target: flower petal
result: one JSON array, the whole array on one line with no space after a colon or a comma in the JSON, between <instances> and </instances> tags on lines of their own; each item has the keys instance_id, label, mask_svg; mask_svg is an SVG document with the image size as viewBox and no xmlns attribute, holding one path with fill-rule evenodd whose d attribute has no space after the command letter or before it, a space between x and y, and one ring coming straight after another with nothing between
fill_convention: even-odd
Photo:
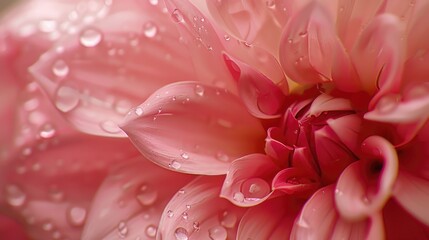
<instances>
[{"instance_id":1,"label":"flower petal","mask_svg":"<svg viewBox=\"0 0 429 240\"><path fill-rule=\"evenodd\" d=\"M243 62L231 58L225 55L225 62L236 80L238 81L239 93L244 103L252 115L256 117L266 119L280 117L279 111L283 108L285 101L285 96L281 89L277 86L269 79L264 75Z\"/></svg>"},{"instance_id":2,"label":"flower petal","mask_svg":"<svg viewBox=\"0 0 429 240\"><path fill-rule=\"evenodd\" d=\"M257 206L251 208L246 212L241 221L239 226L237 239L269 239L273 240L278 239L288 239L296 217L300 209L301 204L295 200L284 197L279 197L277 198L271 199Z\"/></svg>"},{"instance_id":3,"label":"flower petal","mask_svg":"<svg viewBox=\"0 0 429 240\"><path fill-rule=\"evenodd\" d=\"M146 7L130 6L130 1L115 1L113 6L116 10L103 20L79 30L79 34L73 35L61 42L42 57L30 70L48 94L56 107L63 113L68 120L80 130L92 134L105 136L126 137L117 125L131 108L144 100L158 88L169 83L189 79L196 79L192 66L192 61L185 46L179 41L179 36L176 27L162 11L161 5L153 6L148 3ZM121 23L127 22L126 27Z\"/></svg>"},{"instance_id":4,"label":"flower petal","mask_svg":"<svg viewBox=\"0 0 429 240\"><path fill-rule=\"evenodd\" d=\"M134 239L138 237L145 239L150 239L155 237L162 211L169 200L176 192L180 188L192 180L192 176L172 172L159 167L144 158L140 157L119 165L118 165L104 181L98 191L93 201L88 217L82 237L83 240L102 239L115 239L119 236L121 238ZM169 179L173 180L164 185L164 181Z\"/></svg>"},{"instance_id":5,"label":"flower petal","mask_svg":"<svg viewBox=\"0 0 429 240\"><path fill-rule=\"evenodd\" d=\"M403 207L413 216L423 223L429 226L429 210L427 207L427 203L429 199L429 180L418 177L411 174L405 171L399 171L398 178L394 190L394 197L402 207Z\"/></svg>"},{"instance_id":6,"label":"flower petal","mask_svg":"<svg viewBox=\"0 0 429 240\"><path fill-rule=\"evenodd\" d=\"M265 134L260 122L249 114L244 106L235 95L223 90L193 82L182 82L172 84L160 89L145 102L129 114L122 128L127 133L131 140L147 158L164 167L181 172L209 175L225 174L232 160L250 153L261 152L263 148L263 141Z\"/></svg>"},{"instance_id":7,"label":"flower petal","mask_svg":"<svg viewBox=\"0 0 429 240\"><path fill-rule=\"evenodd\" d=\"M316 190L320 187L320 181L319 177L315 174L310 174L304 170L294 167L290 167L292 168L287 168L277 173L273 180L273 189L282 191L289 195L298 196L308 196L312 194Z\"/></svg>"},{"instance_id":8,"label":"flower petal","mask_svg":"<svg viewBox=\"0 0 429 240\"><path fill-rule=\"evenodd\" d=\"M351 164L345 169L338 180L335 192L335 202L338 210L342 217L354 221L363 219L381 210L391 195L398 171L398 161L395 148L386 140L377 136L371 136L364 141L362 145L362 151L368 156ZM352 203L353 208L349 208Z\"/></svg>"},{"instance_id":9,"label":"flower petal","mask_svg":"<svg viewBox=\"0 0 429 240\"><path fill-rule=\"evenodd\" d=\"M271 181L276 172L279 170L270 157L262 154L251 154L233 161L227 173L221 192L220 196L227 199L238 206L243 206L247 207L259 204L269 198L272 194L271 185Z\"/></svg>"},{"instance_id":10,"label":"flower petal","mask_svg":"<svg viewBox=\"0 0 429 240\"><path fill-rule=\"evenodd\" d=\"M11 219L2 215L0 215L0 236L5 239L22 240L27 240L28 238L23 228L18 223Z\"/></svg>"},{"instance_id":11,"label":"flower petal","mask_svg":"<svg viewBox=\"0 0 429 240\"><path fill-rule=\"evenodd\" d=\"M233 205L225 199L219 198L220 186L223 180L221 177L199 177L177 192L165 208L164 212L161 218L157 238L160 239L187 239L191 240L195 239L235 239L237 228L237 222L241 219L244 212L244 208L239 208Z\"/></svg>"}]
</instances>

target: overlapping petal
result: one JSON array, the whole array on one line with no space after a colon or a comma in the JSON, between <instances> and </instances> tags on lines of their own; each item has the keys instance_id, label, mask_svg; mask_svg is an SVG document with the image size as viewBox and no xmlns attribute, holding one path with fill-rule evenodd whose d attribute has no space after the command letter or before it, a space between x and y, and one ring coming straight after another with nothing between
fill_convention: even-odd
<instances>
[{"instance_id":1,"label":"overlapping petal","mask_svg":"<svg viewBox=\"0 0 429 240\"><path fill-rule=\"evenodd\" d=\"M182 82L169 85L156 91L147 101L136 108L128 115L123 128L133 142L147 158L164 167L181 172L209 175L226 173L231 161L239 157L256 152L261 152L263 148L264 131L259 121L248 113L238 97L224 90L194 82Z\"/></svg>"}]
</instances>

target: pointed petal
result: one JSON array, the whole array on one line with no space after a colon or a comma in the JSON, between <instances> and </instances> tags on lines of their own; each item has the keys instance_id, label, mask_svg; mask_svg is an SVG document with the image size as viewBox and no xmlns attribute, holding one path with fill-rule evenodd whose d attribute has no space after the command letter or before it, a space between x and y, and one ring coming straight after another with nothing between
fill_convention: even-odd
<instances>
[{"instance_id":1,"label":"pointed petal","mask_svg":"<svg viewBox=\"0 0 429 240\"><path fill-rule=\"evenodd\" d=\"M225 62L236 80L238 81L239 93L244 103L252 115L256 117L266 119L280 117L280 112L283 108L286 98L281 89L274 84L271 80L261 73L248 65L238 60L229 58L231 57L225 55Z\"/></svg>"},{"instance_id":2,"label":"pointed petal","mask_svg":"<svg viewBox=\"0 0 429 240\"><path fill-rule=\"evenodd\" d=\"M299 212L301 205L300 203L285 197L280 197L271 199L257 206L251 208L246 212L241 221L239 227L237 239L268 239L272 240L281 239L288 239L294 223L295 219Z\"/></svg>"},{"instance_id":3,"label":"pointed petal","mask_svg":"<svg viewBox=\"0 0 429 240\"><path fill-rule=\"evenodd\" d=\"M233 161L227 173L221 192L220 196L229 200L234 204L247 207L259 204L269 198L272 194L272 190L270 184L275 173L279 170L270 157L262 154L251 154Z\"/></svg>"},{"instance_id":4,"label":"pointed petal","mask_svg":"<svg viewBox=\"0 0 429 240\"><path fill-rule=\"evenodd\" d=\"M204 239L235 239L237 228L237 223L244 213L245 208L239 208L233 205L228 201L219 197L220 187L223 181L222 177L199 177L177 192L165 208L160 221L157 238L160 239L187 239L191 240Z\"/></svg>"},{"instance_id":5,"label":"pointed petal","mask_svg":"<svg viewBox=\"0 0 429 240\"><path fill-rule=\"evenodd\" d=\"M338 180L335 192L335 200L338 210L342 217L351 220L360 220L371 215L376 212L380 211L390 197L392 193L393 186L396 180L398 169L398 161L395 148L386 140L377 136L373 136L366 139L362 145L362 151L367 155L365 158L351 164L343 172ZM354 207L350 208L351 203Z\"/></svg>"},{"instance_id":6,"label":"pointed petal","mask_svg":"<svg viewBox=\"0 0 429 240\"><path fill-rule=\"evenodd\" d=\"M332 130L338 137L344 145L354 153L357 154L359 147L358 145L359 141L359 133L361 132L362 118L357 115L353 114L334 119L330 119L326 122Z\"/></svg>"},{"instance_id":7,"label":"pointed petal","mask_svg":"<svg viewBox=\"0 0 429 240\"><path fill-rule=\"evenodd\" d=\"M394 190L394 197L402 207L403 207L413 216L423 223L429 226L429 210L427 207L427 203L429 199L429 180L418 177L411 174L405 171L400 171L398 177Z\"/></svg>"},{"instance_id":8,"label":"pointed petal","mask_svg":"<svg viewBox=\"0 0 429 240\"><path fill-rule=\"evenodd\" d=\"M181 172L209 175L226 173L231 161L237 158L251 153L260 152L263 148L264 131L259 121L248 113L246 109L235 95L217 88L192 82L183 82L169 85L157 91L144 103L138 107L128 115L123 128L132 141L147 158L164 167Z\"/></svg>"},{"instance_id":9,"label":"pointed petal","mask_svg":"<svg viewBox=\"0 0 429 240\"><path fill-rule=\"evenodd\" d=\"M81 29L79 33L61 41L59 46L52 49L46 53L30 70L47 93L58 110L62 112L67 119L80 130L87 133L104 136L125 137L125 135L117 125L131 108L144 100L158 88L169 83L189 79L195 79L191 60L185 47L179 40L179 35L174 25L162 11L162 7L149 5L143 8L127 6L125 1L114 1L114 8L120 8L122 3L126 9L118 10L101 21ZM127 23L124 28L123 22Z\"/></svg>"},{"instance_id":10,"label":"pointed petal","mask_svg":"<svg viewBox=\"0 0 429 240\"><path fill-rule=\"evenodd\" d=\"M191 180L192 176L172 172L159 167L144 158L140 157L119 165L118 165L103 182L94 199L88 217L82 237L83 240L102 239L116 239L117 237L133 239L140 237L146 239L150 239L155 237L156 231L161 214L165 206L169 200L176 192L179 189ZM165 184L168 179L172 180Z\"/></svg>"}]
</instances>

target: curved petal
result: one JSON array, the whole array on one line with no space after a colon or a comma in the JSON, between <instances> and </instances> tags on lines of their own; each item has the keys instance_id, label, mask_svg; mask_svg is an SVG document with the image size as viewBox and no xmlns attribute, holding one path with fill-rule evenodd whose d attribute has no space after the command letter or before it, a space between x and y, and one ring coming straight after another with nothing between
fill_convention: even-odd
<instances>
[{"instance_id":1,"label":"curved petal","mask_svg":"<svg viewBox=\"0 0 429 240\"><path fill-rule=\"evenodd\" d=\"M361 117L352 113L351 115L347 115L336 119L329 119L327 122L328 125L332 130L338 137L343 144L354 153L358 153L359 145L359 135L361 131L362 121Z\"/></svg>"},{"instance_id":2,"label":"curved petal","mask_svg":"<svg viewBox=\"0 0 429 240\"><path fill-rule=\"evenodd\" d=\"M377 136L373 136L366 139L362 145L362 150L367 156L363 159L353 163L348 166L341 175L336 186L335 193L335 202L341 216L350 220L360 220L371 215L376 212L380 211L392 194L392 190L398 173L398 161L395 148L386 140ZM353 208L350 207L352 204Z\"/></svg>"},{"instance_id":3,"label":"curved petal","mask_svg":"<svg viewBox=\"0 0 429 240\"><path fill-rule=\"evenodd\" d=\"M162 168L141 157L140 157L119 165L118 165L103 182L98 191L92 203L82 236L82 240L103 239L115 239L119 237L129 239L152 239L155 237L162 211L170 199L176 192L180 188L192 180L192 176L188 175L175 173ZM164 184L167 179L168 184Z\"/></svg>"},{"instance_id":4,"label":"curved petal","mask_svg":"<svg viewBox=\"0 0 429 240\"><path fill-rule=\"evenodd\" d=\"M429 180L418 177L404 171L399 171L398 178L394 190L394 197L402 207L406 209L410 214L416 218L421 222L429 226L429 210L427 207L427 203L429 199Z\"/></svg>"},{"instance_id":5,"label":"curved petal","mask_svg":"<svg viewBox=\"0 0 429 240\"><path fill-rule=\"evenodd\" d=\"M238 206L243 206L247 207L259 204L269 198L273 194L270 183L275 173L279 170L270 157L262 154L251 154L233 161L228 171L221 191L220 196L227 199Z\"/></svg>"},{"instance_id":6,"label":"curved petal","mask_svg":"<svg viewBox=\"0 0 429 240\"><path fill-rule=\"evenodd\" d=\"M153 6L148 3L145 7L134 6L128 1L115 1L113 5L115 11L101 21L81 29L77 34L65 39L47 53L41 57L37 63L31 67L31 71L50 97L54 104L75 127L84 132L97 135L119 137L126 137L117 125L131 108L144 100L157 89L169 83L183 80L196 79L193 69L192 61L184 44L179 41L179 35L174 24L162 11L162 6ZM123 22L127 23L124 28Z\"/></svg>"},{"instance_id":7,"label":"curved petal","mask_svg":"<svg viewBox=\"0 0 429 240\"><path fill-rule=\"evenodd\" d=\"M257 206L250 208L244 215L239 226L237 239L265 239L269 240L284 239L288 239L294 223L295 219L298 214L301 207L301 203L286 197L279 197L277 198L271 199Z\"/></svg>"},{"instance_id":8,"label":"curved petal","mask_svg":"<svg viewBox=\"0 0 429 240\"><path fill-rule=\"evenodd\" d=\"M401 77L403 70L403 66L405 50L404 42L401 39L403 28L399 19L395 16L387 14L383 14L376 17L360 36L351 52L351 57L355 66L361 82L361 88L366 91L371 93L375 92L377 88L381 88L370 102L370 110L374 105L384 94L391 92L398 92L401 85Z\"/></svg>"},{"instance_id":9,"label":"curved petal","mask_svg":"<svg viewBox=\"0 0 429 240\"><path fill-rule=\"evenodd\" d=\"M199 177L187 185L182 189L178 191L165 208L164 212L161 218L157 235L157 239L187 239L191 240L204 239L235 239L237 231L237 222L241 219L244 212L244 208L239 208L233 205L225 199L219 198L220 186L223 179L220 177Z\"/></svg>"},{"instance_id":10,"label":"curved petal","mask_svg":"<svg viewBox=\"0 0 429 240\"><path fill-rule=\"evenodd\" d=\"M287 168L277 173L272 182L272 186L273 190L279 190L284 192L287 194L295 196L308 196L312 194L316 190L320 187L320 181L319 177L315 174L311 175L304 170L294 167L290 167L292 168Z\"/></svg>"},{"instance_id":11,"label":"curved petal","mask_svg":"<svg viewBox=\"0 0 429 240\"><path fill-rule=\"evenodd\" d=\"M290 165L289 156L294 150L294 148L285 144L287 141L283 135L283 134L282 130L278 127L270 127L267 132L267 136L265 140L265 153L272 158L273 158L273 160L280 168L284 168L289 166Z\"/></svg>"},{"instance_id":12,"label":"curved petal","mask_svg":"<svg viewBox=\"0 0 429 240\"><path fill-rule=\"evenodd\" d=\"M226 91L209 86L191 82L180 82L161 88L144 103L128 114L126 121L122 127L132 141L147 158L164 167L181 172L209 175L222 174L226 173L231 161L237 158L251 153L260 152L263 148L264 130L258 120L249 114L244 106L236 96Z\"/></svg>"},{"instance_id":13,"label":"curved petal","mask_svg":"<svg viewBox=\"0 0 429 240\"><path fill-rule=\"evenodd\" d=\"M226 55L224 55L225 61L234 78L238 81L239 93L244 103L252 115L259 118L267 119L280 117L280 111L282 110L285 103L285 96L281 89L277 86L269 79L264 75L243 62L231 58Z\"/></svg>"}]
</instances>

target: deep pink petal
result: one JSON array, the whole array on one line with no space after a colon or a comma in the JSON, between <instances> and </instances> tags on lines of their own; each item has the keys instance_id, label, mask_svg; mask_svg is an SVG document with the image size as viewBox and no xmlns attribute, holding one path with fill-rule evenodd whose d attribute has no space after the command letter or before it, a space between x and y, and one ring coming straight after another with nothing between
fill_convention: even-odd
<instances>
[{"instance_id":1,"label":"deep pink petal","mask_svg":"<svg viewBox=\"0 0 429 240\"><path fill-rule=\"evenodd\" d=\"M123 128L133 142L146 157L162 166L176 171L199 174L225 174L232 160L248 154L262 151L265 133L259 121L248 113L245 107L235 95L223 90L193 82L183 82L169 85L155 92L147 101L136 108L128 115Z\"/></svg>"},{"instance_id":2,"label":"deep pink petal","mask_svg":"<svg viewBox=\"0 0 429 240\"><path fill-rule=\"evenodd\" d=\"M277 171L279 170L271 158L262 154L251 154L233 161L227 173L221 192L220 196L229 200L234 204L247 207L259 204L269 198L272 194L271 181Z\"/></svg>"},{"instance_id":3,"label":"deep pink petal","mask_svg":"<svg viewBox=\"0 0 429 240\"><path fill-rule=\"evenodd\" d=\"M237 239L268 239L272 240L281 239L288 239L296 217L301 207L301 203L292 199L288 199L287 197L280 197L271 199L257 206L251 208L246 212L241 221L239 226Z\"/></svg>"},{"instance_id":4,"label":"deep pink petal","mask_svg":"<svg viewBox=\"0 0 429 240\"><path fill-rule=\"evenodd\" d=\"M405 171L399 171L398 178L394 190L394 197L402 207L421 222L429 226L429 209L427 208L427 204L429 200L429 180L418 177L411 174Z\"/></svg>"},{"instance_id":5,"label":"deep pink petal","mask_svg":"<svg viewBox=\"0 0 429 240\"><path fill-rule=\"evenodd\" d=\"M177 192L165 208L160 221L158 232L157 239L187 239L191 240L208 239L235 239L237 231L238 223L244 213L245 208L240 208L233 205L228 201L219 197L220 187L223 181L223 177L199 177Z\"/></svg>"},{"instance_id":6,"label":"deep pink petal","mask_svg":"<svg viewBox=\"0 0 429 240\"><path fill-rule=\"evenodd\" d=\"M3 239L20 240L25 240L29 239L26 234L23 228L17 222L12 219L9 218L2 215L0 215L0 235Z\"/></svg>"},{"instance_id":7,"label":"deep pink petal","mask_svg":"<svg viewBox=\"0 0 429 240\"><path fill-rule=\"evenodd\" d=\"M349 115L334 119L330 119L326 122L332 130L338 137L344 145L354 153L357 153L359 148L359 134L361 131L362 118L357 115L351 114L353 115Z\"/></svg>"},{"instance_id":8,"label":"deep pink petal","mask_svg":"<svg viewBox=\"0 0 429 240\"><path fill-rule=\"evenodd\" d=\"M192 176L188 175L175 173L162 168L141 157L135 159L119 165L115 168L103 182L98 191L92 203L82 237L83 240L120 238L135 239L139 237L142 239L151 239L155 237L162 211L172 196L183 186L192 180Z\"/></svg>"},{"instance_id":9,"label":"deep pink petal","mask_svg":"<svg viewBox=\"0 0 429 240\"><path fill-rule=\"evenodd\" d=\"M277 86L269 79L264 75L243 62L231 58L225 55L225 62L236 80L238 81L239 93L249 111L253 116L265 119L279 117L280 115L280 110L282 110L285 102L285 96L281 89Z\"/></svg>"},{"instance_id":10,"label":"deep pink petal","mask_svg":"<svg viewBox=\"0 0 429 240\"><path fill-rule=\"evenodd\" d=\"M294 151L294 147L286 145L287 141L283 135L283 134L282 130L278 127L270 127L267 132L267 136L265 140L265 153L272 158L273 158L273 160L278 166L282 168L287 167L290 165L289 159L289 155Z\"/></svg>"},{"instance_id":11,"label":"deep pink petal","mask_svg":"<svg viewBox=\"0 0 429 240\"><path fill-rule=\"evenodd\" d=\"M345 169L338 180L335 191L335 203L342 217L351 220L360 220L372 215L372 214L381 210L391 195L394 183L395 183L398 171L398 161L395 148L386 140L377 136L373 136L366 139L362 145L362 151L367 154L366 158L351 164ZM352 204L353 208L349 208Z\"/></svg>"},{"instance_id":12,"label":"deep pink petal","mask_svg":"<svg viewBox=\"0 0 429 240\"><path fill-rule=\"evenodd\" d=\"M91 134L107 136L126 136L117 125L131 108L144 100L157 89L169 83L187 79L199 80L195 77L192 61L184 44L179 41L179 35L175 25L162 10L162 5L153 6L148 3L145 7L134 6L128 1L118 1L113 4L114 11L106 18L89 26L78 29L78 33L63 40L40 59L30 70L51 98L57 109L63 113L68 120L80 130ZM123 22L127 23L125 28Z\"/></svg>"}]
</instances>

